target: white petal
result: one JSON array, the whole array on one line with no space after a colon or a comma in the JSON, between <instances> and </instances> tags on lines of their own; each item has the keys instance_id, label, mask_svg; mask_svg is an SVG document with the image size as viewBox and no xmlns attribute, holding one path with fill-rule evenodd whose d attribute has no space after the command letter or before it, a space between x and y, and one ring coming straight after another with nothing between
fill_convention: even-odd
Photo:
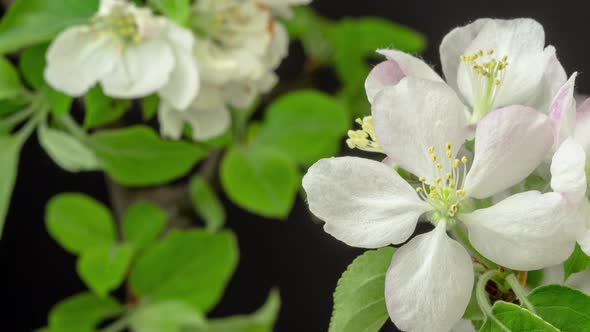
<instances>
[{"instance_id":1,"label":"white petal","mask_svg":"<svg viewBox=\"0 0 590 332\"><path fill-rule=\"evenodd\" d=\"M575 140L583 147L587 155L590 155L590 98L582 103L577 109L576 120L576 124L574 136Z\"/></svg>"},{"instance_id":2,"label":"white petal","mask_svg":"<svg viewBox=\"0 0 590 332\"><path fill-rule=\"evenodd\" d=\"M578 222L580 225L580 230L578 236L578 242L582 250L588 255L590 255L590 202L588 198L584 198L581 202L578 208L577 214Z\"/></svg>"},{"instance_id":3,"label":"white petal","mask_svg":"<svg viewBox=\"0 0 590 332\"><path fill-rule=\"evenodd\" d=\"M392 60L385 60L372 69L365 82L365 88L368 99L371 104L373 102L377 94L383 90L383 88L397 84L405 75L397 63Z\"/></svg>"},{"instance_id":4,"label":"white petal","mask_svg":"<svg viewBox=\"0 0 590 332\"><path fill-rule=\"evenodd\" d=\"M474 327L471 321L466 319L462 319L456 324L455 324L451 330L451 332L477 332Z\"/></svg>"},{"instance_id":5,"label":"white petal","mask_svg":"<svg viewBox=\"0 0 590 332\"><path fill-rule=\"evenodd\" d=\"M320 160L311 167L303 179L303 184L311 212L326 223L324 227L325 231L340 240L351 246L367 248L377 248L406 241L414 231L419 216L428 210L429 206L418 198L416 191L391 168L380 162L354 157L340 157Z\"/></svg>"},{"instance_id":6,"label":"white petal","mask_svg":"<svg viewBox=\"0 0 590 332\"><path fill-rule=\"evenodd\" d=\"M162 102L158 112L162 135L174 139L178 139L182 136L183 128L185 122L191 126L193 139L197 141L204 141L218 136L227 131L231 123L231 118L229 110L217 99L218 96L213 89L206 88L201 96L186 110L177 110L165 102Z\"/></svg>"},{"instance_id":7,"label":"white petal","mask_svg":"<svg viewBox=\"0 0 590 332\"><path fill-rule=\"evenodd\" d=\"M552 160L551 169L551 186L554 191L564 194L569 199L573 202L578 202L584 197L587 188L586 177L586 155L582 147L570 138L565 140L554 155Z\"/></svg>"},{"instance_id":8,"label":"white petal","mask_svg":"<svg viewBox=\"0 0 590 332\"><path fill-rule=\"evenodd\" d=\"M538 269L558 264L567 259L574 250L577 225L575 218L576 207L566 200L561 194L552 192L544 194L536 191L530 191L514 195L489 208L477 210L471 213L458 216L468 228L469 238L474 247L484 256L501 265L513 269L525 271Z\"/></svg>"},{"instance_id":9,"label":"white petal","mask_svg":"<svg viewBox=\"0 0 590 332\"><path fill-rule=\"evenodd\" d=\"M411 77L405 77L397 85L385 88L377 97L372 106L373 121L376 133L377 139L388 156L400 166L418 176L423 176L432 181L434 177L434 165L428 150L433 145L440 158L444 158L445 144L450 143L455 153L463 144L468 134L466 118L463 111L464 106L451 88L447 84Z\"/></svg>"},{"instance_id":10,"label":"white petal","mask_svg":"<svg viewBox=\"0 0 590 332\"><path fill-rule=\"evenodd\" d=\"M563 140L573 135L575 129L576 115L576 102L574 94L575 82L577 73L574 73L570 78L557 92L550 106L549 114L554 131L554 140L557 147Z\"/></svg>"},{"instance_id":11,"label":"white petal","mask_svg":"<svg viewBox=\"0 0 590 332\"><path fill-rule=\"evenodd\" d=\"M443 39L439 48L443 72L447 82L452 88L458 91L457 76L460 63L460 56L467 54L467 49L479 33L484 25L492 19L479 19L465 26L456 28L449 32Z\"/></svg>"},{"instance_id":12,"label":"white petal","mask_svg":"<svg viewBox=\"0 0 590 332\"><path fill-rule=\"evenodd\" d=\"M273 70L277 68L285 57L288 55L289 42L289 38L288 33L286 29L281 23L275 22L274 27L274 31L273 38L269 47L266 58L268 68L273 69Z\"/></svg>"},{"instance_id":13,"label":"white petal","mask_svg":"<svg viewBox=\"0 0 590 332\"><path fill-rule=\"evenodd\" d=\"M117 42L110 38L92 33L87 27L72 27L61 33L50 46L46 55L47 63L44 74L46 82L54 88L76 98L86 93L102 77L111 71L118 59L117 48Z\"/></svg>"},{"instance_id":14,"label":"white petal","mask_svg":"<svg viewBox=\"0 0 590 332\"><path fill-rule=\"evenodd\" d=\"M101 79L101 84L106 95L117 98L137 98L147 96L157 91L167 84L171 73L175 65L175 61L173 52L168 44L165 40L153 39L132 45L127 45L123 50L113 71Z\"/></svg>"},{"instance_id":15,"label":"white petal","mask_svg":"<svg viewBox=\"0 0 590 332\"><path fill-rule=\"evenodd\" d=\"M537 22L531 19L497 20L486 20L480 27L476 36L462 54L472 54L479 50L494 49L494 56L499 57L507 56L509 65L506 69L498 94L495 100L494 107L525 103L533 97L545 71L547 64L555 51L551 46L544 50L544 32L542 26ZM457 84L464 97L474 106L474 100L470 76L471 68L467 63L461 62L458 67Z\"/></svg>"},{"instance_id":16,"label":"white petal","mask_svg":"<svg viewBox=\"0 0 590 332\"><path fill-rule=\"evenodd\" d=\"M440 75L435 72L433 68L422 60L409 54L397 50L381 49L376 52L384 56L389 60L396 62L406 76L409 76L439 82L444 82Z\"/></svg>"},{"instance_id":17,"label":"white petal","mask_svg":"<svg viewBox=\"0 0 590 332\"><path fill-rule=\"evenodd\" d=\"M480 121L476 129L475 150L475 159L466 179L464 188L469 196L477 198L485 198L493 195L516 184L526 178L543 160L551 148L553 143L552 129L548 117L530 108L523 106L511 106L491 112Z\"/></svg>"},{"instance_id":18,"label":"white petal","mask_svg":"<svg viewBox=\"0 0 590 332\"><path fill-rule=\"evenodd\" d=\"M416 237L396 251L386 276L385 291L386 303L390 317L399 329L406 331L422 332L441 331L449 331L461 318L470 300L474 279L473 267L471 259L465 249L458 243L447 236L444 223L440 223L433 231Z\"/></svg>"},{"instance_id":19,"label":"white petal","mask_svg":"<svg viewBox=\"0 0 590 332\"><path fill-rule=\"evenodd\" d=\"M549 59L549 60L544 74L540 84L536 90L536 92L532 99L525 104L530 106L544 113L548 112L550 106L554 97L562 86L567 82L568 78L563 67L555 55Z\"/></svg>"},{"instance_id":20,"label":"white petal","mask_svg":"<svg viewBox=\"0 0 590 332\"><path fill-rule=\"evenodd\" d=\"M198 67L193 55L193 48L194 40L191 32L171 23L170 22L168 30L168 38L175 57L175 65L168 82L163 88L159 90L159 94L176 109L183 110L190 106L198 94L200 85Z\"/></svg>"}]
</instances>

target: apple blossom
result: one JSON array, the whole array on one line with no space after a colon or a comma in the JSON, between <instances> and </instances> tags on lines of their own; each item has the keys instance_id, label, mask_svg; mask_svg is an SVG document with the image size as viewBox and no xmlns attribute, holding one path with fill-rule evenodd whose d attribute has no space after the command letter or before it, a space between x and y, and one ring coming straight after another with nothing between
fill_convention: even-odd
<instances>
[{"instance_id":1,"label":"apple blossom","mask_svg":"<svg viewBox=\"0 0 590 332\"><path fill-rule=\"evenodd\" d=\"M443 71L448 85L454 89L468 106L470 121L475 123L492 110L501 107L518 104L531 106L541 111L546 112L552 96L566 80L565 72L555 55L555 49L551 46L544 47L545 41L544 30L539 23L531 19L502 20L498 19L480 19L472 23L455 29L446 35L440 46L440 53ZM375 67L367 79L366 88L368 97L371 102L383 87L396 84L406 75L440 82L444 81L431 67L420 59L408 54L394 50L378 50L388 59Z\"/></svg>"},{"instance_id":2,"label":"apple blossom","mask_svg":"<svg viewBox=\"0 0 590 332\"><path fill-rule=\"evenodd\" d=\"M567 141L572 140L577 143L584 152L584 157L570 158L569 162L561 167L577 170L578 173L590 173L590 159L587 157L590 152L590 108L590 99L588 99L578 106L575 99L575 81L578 74L574 74L561 88L556 95L552 103L550 110L550 116L553 123L555 147L563 146ZM578 242L585 253L590 255L590 202L588 196L581 197L581 199L578 218L581 224L581 229L578 233ZM581 192L587 192L587 183L577 183L576 191ZM572 182L571 186L575 185L575 180L565 178L563 182L568 181Z\"/></svg>"},{"instance_id":3,"label":"apple blossom","mask_svg":"<svg viewBox=\"0 0 590 332\"><path fill-rule=\"evenodd\" d=\"M198 65L192 59L194 39L192 33L163 17L156 16L147 8L139 8L125 0L101 0L99 10L88 25L70 27L62 32L52 43L47 53L47 65L45 69L45 78L52 87L71 96L81 96L98 82L106 95L118 98L134 98L143 97L157 92L166 102L178 108L186 108L195 98L199 89Z\"/></svg>"},{"instance_id":4,"label":"apple blossom","mask_svg":"<svg viewBox=\"0 0 590 332\"><path fill-rule=\"evenodd\" d=\"M194 53L194 61L199 64L203 92L198 97L187 109L178 109L165 102L161 104L159 114L163 135L174 138L181 137L184 121L193 127L193 139L203 140L217 136L227 130L230 124L229 107L241 109L250 107L257 97L273 88L278 80L274 71L288 52L288 36L286 30L281 23L275 20L272 9L284 9L293 4L303 4L311 1L266 1L200 0L193 5L193 28L196 34L197 42Z\"/></svg>"},{"instance_id":5,"label":"apple blossom","mask_svg":"<svg viewBox=\"0 0 590 332\"><path fill-rule=\"evenodd\" d=\"M540 268L557 264L565 260L574 249L575 241L572 203L560 193L528 192L511 196L486 209L475 210L475 200L489 197L522 181L540 164L550 150L553 140L549 117L529 107L513 106L499 109L483 118L477 125L475 136L475 155L471 168L466 157L457 155L458 150L469 136L468 122L463 112L463 103L452 89L444 83L409 76L402 79L395 85L383 88L373 100L372 117L376 138L381 148L393 162L418 177L419 185L414 188L391 167L383 163L355 157L343 157L320 160L310 168L303 181L311 211L325 222L324 231L349 245L366 248L376 248L406 242L413 233L420 216L424 214L435 227L433 231L416 237L400 247L394 256L386 278L386 302L390 316L400 329L415 331L449 330L461 317L470 299L474 276L470 255L460 244L446 234L461 222L467 228L472 244L486 256L506 267L523 270ZM559 166L581 152L567 143L554 157L554 177L560 179L577 177L575 184L585 181L585 177ZM576 194L567 181L556 180L554 187Z\"/></svg>"}]
</instances>

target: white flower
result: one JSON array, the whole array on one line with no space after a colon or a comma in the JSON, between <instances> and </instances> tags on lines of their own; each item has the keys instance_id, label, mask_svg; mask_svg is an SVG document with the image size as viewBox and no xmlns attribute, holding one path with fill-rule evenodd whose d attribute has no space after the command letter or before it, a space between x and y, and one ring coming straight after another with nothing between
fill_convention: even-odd
<instances>
[{"instance_id":1,"label":"white flower","mask_svg":"<svg viewBox=\"0 0 590 332\"><path fill-rule=\"evenodd\" d=\"M530 106L546 112L551 98L557 90L567 79L564 70L555 55L555 50L552 46L544 47L545 41L544 30L539 23L531 19L500 20L496 19L480 19L466 26L457 28L446 35L441 44L440 53L443 71L448 85L456 91L470 108L470 122L476 122L493 109L516 104ZM431 67L421 60L403 52L392 50L380 50L379 53L385 56L388 60L376 66L367 79L366 88L369 100L373 100L378 92L385 86L396 84L402 77L411 76L437 81L444 81Z\"/></svg>"},{"instance_id":2,"label":"white flower","mask_svg":"<svg viewBox=\"0 0 590 332\"><path fill-rule=\"evenodd\" d=\"M586 157L590 154L590 107L590 99L585 100L581 105L577 106L574 94L575 90L575 80L578 75L574 73L571 77L560 89L555 96L550 109L550 117L552 121L554 132L555 148L565 145L570 141L575 142L579 149L584 151L583 155L578 155L569 159L562 167L574 170L578 173L590 173L590 159ZM585 253L590 255L590 202L588 197L581 197L578 219L581 225L581 229L578 233L578 242ZM578 186L574 189L579 192L583 191L587 193L587 183L576 183L575 178L571 179L565 178L562 181L571 187Z\"/></svg>"},{"instance_id":3,"label":"white flower","mask_svg":"<svg viewBox=\"0 0 590 332\"><path fill-rule=\"evenodd\" d=\"M178 108L187 108L192 102L199 91L199 81L197 65L192 59L194 38L191 32L180 27L163 17L155 17L148 8L140 8L123 0L101 0L99 11L89 25L71 27L62 32L52 43L47 54L47 65L45 69L45 78L52 87L71 96L81 96L97 83L100 83L106 95L118 98L134 98L143 97L157 92L162 99Z\"/></svg>"},{"instance_id":4,"label":"white flower","mask_svg":"<svg viewBox=\"0 0 590 332\"><path fill-rule=\"evenodd\" d=\"M229 0L200 0L195 3L193 11L198 43L195 48L194 61L199 64L202 87L202 92L188 109L178 109L165 102L161 104L159 114L162 135L173 138L180 138L185 121L192 127L193 140L205 140L219 135L226 131L230 124L229 107L244 109L250 107L257 97L273 88L278 80L274 72L288 51L288 35L283 25L274 19L270 5L287 6L290 2L278 1L263 2L252 0L241 1Z\"/></svg>"},{"instance_id":5,"label":"white flower","mask_svg":"<svg viewBox=\"0 0 590 332\"><path fill-rule=\"evenodd\" d=\"M571 204L564 194L553 192L549 193L529 192L513 195L488 208L474 211L473 200L487 198L520 182L531 173L550 151L553 140L549 117L527 106L512 106L494 111L479 121L476 130L475 156L469 172L467 158L455 155L468 136L467 121L463 113L463 104L452 89L444 83L407 76L397 84L383 89L373 101L373 123L378 142L391 161L419 177L420 185L415 189L387 164L361 158L345 157L320 160L310 168L303 180L311 211L325 222L325 231L351 246L373 248L406 242L413 232L419 217L425 213L428 220L435 225L435 230L414 238L400 248L394 256L386 280L386 300L390 316L400 329L414 331L448 331L460 319L469 300L474 276L470 256L464 248L445 234L461 221L468 230L471 242L483 255L504 266L520 270L535 269L560 263L573 251L575 243ZM574 153L568 149L554 157L555 170L569 172L560 166ZM553 187L566 190L570 187L556 180ZM559 180L569 174L553 174Z\"/></svg>"}]
</instances>

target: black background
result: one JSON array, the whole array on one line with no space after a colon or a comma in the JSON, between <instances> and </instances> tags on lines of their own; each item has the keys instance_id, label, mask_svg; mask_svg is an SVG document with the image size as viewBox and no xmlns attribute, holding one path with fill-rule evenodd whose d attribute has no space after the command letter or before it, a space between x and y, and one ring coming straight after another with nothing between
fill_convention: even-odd
<instances>
[{"instance_id":1,"label":"black background","mask_svg":"<svg viewBox=\"0 0 590 332\"><path fill-rule=\"evenodd\" d=\"M340 275L361 250L349 248L323 232L321 226L311 222L304 201L298 200L288 220L282 222L262 219L242 211L226 200L229 227L237 234L241 252L240 264L222 301L212 314L216 317L253 311L261 305L272 287L280 288L283 303L276 331L326 331L331 313L333 290ZM75 258L65 253L46 233L43 220L44 205L55 194L71 191L86 193L108 203L107 191L103 176L97 173L69 174L56 167L33 139L24 147L18 179L0 248L0 293L2 304L0 331L29 331L45 325L47 312L55 302L85 289L75 272ZM480 17L512 18L519 17L533 17L545 26L547 44L556 45L558 56L569 74L579 70L578 92L590 92L590 77L584 74L590 70L589 43L590 7L586 1L431 1L367 0L358 1L330 0L316 0L314 6L323 15L336 19L348 16L381 16L415 28L428 36L429 47L423 58L439 69L438 46L443 36L452 28ZM287 76L300 61L301 51L294 45L292 57L286 61L280 71ZM394 331L393 325L389 324L383 331Z\"/></svg>"}]
</instances>

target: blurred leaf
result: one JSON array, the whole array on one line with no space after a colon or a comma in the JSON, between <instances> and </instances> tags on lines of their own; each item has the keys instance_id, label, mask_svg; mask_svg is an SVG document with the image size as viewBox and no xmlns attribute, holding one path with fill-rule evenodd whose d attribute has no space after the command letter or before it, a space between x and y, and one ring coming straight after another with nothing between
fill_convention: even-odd
<instances>
[{"instance_id":1,"label":"blurred leaf","mask_svg":"<svg viewBox=\"0 0 590 332\"><path fill-rule=\"evenodd\" d=\"M72 172L98 170L100 167L99 162L94 152L87 147L81 142L69 134L63 131L50 128L47 125L43 124L38 127L38 136L40 144L55 163L65 170Z\"/></svg>"},{"instance_id":2,"label":"blurred leaf","mask_svg":"<svg viewBox=\"0 0 590 332\"><path fill-rule=\"evenodd\" d=\"M152 119L156 114L157 113L160 100L158 94L154 94L147 97L146 97L141 100L142 110L142 115L144 120L146 121Z\"/></svg>"},{"instance_id":3,"label":"blurred leaf","mask_svg":"<svg viewBox=\"0 0 590 332\"><path fill-rule=\"evenodd\" d=\"M223 227L226 218L224 208L217 195L206 180L199 176L193 176L189 183L189 192L193 208L198 215L205 221L208 230L213 232L217 231Z\"/></svg>"},{"instance_id":4,"label":"blurred leaf","mask_svg":"<svg viewBox=\"0 0 590 332\"><path fill-rule=\"evenodd\" d=\"M16 180L17 175L20 152L22 144L21 138L14 136L0 136L0 160L0 181L0 237L4 227L5 219L7 215L12 194Z\"/></svg>"},{"instance_id":5,"label":"blurred leaf","mask_svg":"<svg viewBox=\"0 0 590 332\"><path fill-rule=\"evenodd\" d=\"M477 302L476 292L473 288L470 300L464 314L463 315L463 319L469 320L482 321L486 318L485 317L482 311Z\"/></svg>"},{"instance_id":6,"label":"blurred leaf","mask_svg":"<svg viewBox=\"0 0 590 332\"><path fill-rule=\"evenodd\" d=\"M132 315L130 319L130 326L134 331L143 332L183 332L187 331L185 327L190 326L192 327L204 324L204 320L201 314L189 305L180 301L169 301L165 302L147 304L138 308Z\"/></svg>"},{"instance_id":7,"label":"blurred leaf","mask_svg":"<svg viewBox=\"0 0 590 332\"><path fill-rule=\"evenodd\" d=\"M132 244L137 249L145 249L155 241L163 231L166 224L167 217L165 212L157 206L151 203L145 202L137 202L127 209L123 218L122 229L124 240Z\"/></svg>"},{"instance_id":8,"label":"blurred leaf","mask_svg":"<svg viewBox=\"0 0 590 332\"><path fill-rule=\"evenodd\" d=\"M85 128L93 128L114 122L115 121L122 117L126 110L130 107L131 103L129 100L125 100L113 99L104 95L101 88L97 85L87 93L84 97L85 112L84 125Z\"/></svg>"},{"instance_id":9,"label":"blurred leaf","mask_svg":"<svg viewBox=\"0 0 590 332\"><path fill-rule=\"evenodd\" d=\"M347 113L343 106L335 99L325 94L313 91L298 91L286 95L276 100L268 107L262 127L256 138L257 142L264 146L276 148L292 158L297 162L305 166L310 166L319 159L337 154L340 146L340 138L346 133L349 123Z\"/></svg>"},{"instance_id":10,"label":"blurred leaf","mask_svg":"<svg viewBox=\"0 0 590 332\"><path fill-rule=\"evenodd\" d=\"M45 93L53 114L57 115L65 113L70 110L73 99L70 97L62 93L55 90L46 83L43 76L45 65L45 54L49 45L45 44L33 47L26 50L22 53L19 64L19 67L25 79L32 87Z\"/></svg>"},{"instance_id":11,"label":"blurred leaf","mask_svg":"<svg viewBox=\"0 0 590 332\"><path fill-rule=\"evenodd\" d=\"M380 57L375 50L382 48L393 48L410 53L420 52L426 47L425 37L411 29L393 22L377 18L362 18L358 19L344 19L336 27L332 35L335 52L335 69L343 84L342 97L348 104L354 116L368 115L370 110L364 90L364 82L371 69L367 61L369 57Z\"/></svg>"},{"instance_id":12,"label":"blurred leaf","mask_svg":"<svg viewBox=\"0 0 590 332\"><path fill-rule=\"evenodd\" d=\"M49 315L49 328L51 332L95 332L99 323L106 319L114 317L123 312L123 307L113 299L109 298L102 298L90 293L82 293L64 300L57 304L51 311Z\"/></svg>"},{"instance_id":13,"label":"blurred leaf","mask_svg":"<svg viewBox=\"0 0 590 332\"><path fill-rule=\"evenodd\" d=\"M575 250L569 258L565 261L563 265L564 271L564 283L572 274L584 271L590 267L590 257L585 254L582 250L578 243L576 245Z\"/></svg>"},{"instance_id":14,"label":"blurred leaf","mask_svg":"<svg viewBox=\"0 0 590 332\"><path fill-rule=\"evenodd\" d=\"M65 193L53 197L49 202L46 208L46 224L50 235L68 251L72 253L77 254L95 247L102 246L111 246L115 241L115 232L114 223L109 210L102 204L88 196L76 193Z\"/></svg>"},{"instance_id":15,"label":"blurred leaf","mask_svg":"<svg viewBox=\"0 0 590 332\"><path fill-rule=\"evenodd\" d=\"M280 297L278 291L273 290L270 294L264 306L254 313L250 315L243 315L225 318L214 319L207 321L204 327L191 329L190 332L272 332L274 324L279 313L280 307Z\"/></svg>"},{"instance_id":16,"label":"blurred leaf","mask_svg":"<svg viewBox=\"0 0 590 332\"><path fill-rule=\"evenodd\" d=\"M77 270L79 275L86 284L93 292L101 297L105 297L109 292L119 287L124 280L133 256L133 247L130 245L122 245L100 246L88 249L81 253L77 263Z\"/></svg>"},{"instance_id":17,"label":"blurred leaf","mask_svg":"<svg viewBox=\"0 0 590 332\"><path fill-rule=\"evenodd\" d=\"M0 100L0 116L3 116L12 114L18 112L22 110L28 106L28 102L21 102L20 100L16 100L12 99L14 100Z\"/></svg>"},{"instance_id":18,"label":"blurred leaf","mask_svg":"<svg viewBox=\"0 0 590 332\"><path fill-rule=\"evenodd\" d=\"M122 129L107 131L102 131L91 136L89 143L102 163L104 168L110 176L120 183L129 186L142 186L163 184L181 177L190 171L196 162L205 156L207 152L191 144L180 141L167 141L162 139L150 128L143 126L134 126Z\"/></svg>"},{"instance_id":19,"label":"blurred leaf","mask_svg":"<svg viewBox=\"0 0 590 332\"><path fill-rule=\"evenodd\" d=\"M493 307L493 315L507 328L511 331L528 332L558 332L560 331L550 324L546 322L538 316L525 309L514 304L501 301L497 301ZM489 319L488 319L481 328L479 332L502 332L505 330Z\"/></svg>"},{"instance_id":20,"label":"blurred leaf","mask_svg":"<svg viewBox=\"0 0 590 332\"><path fill-rule=\"evenodd\" d=\"M187 25L190 13L190 0L148 0L148 3L153 6L164 14L172 19L181 25Z\"/></svg>"},{"instance_id":21,"label":"blurred leaf","mask_svg":"<svg viewBox=\"0 0 590 332\"><path fill-rule=\"evenodd\" d=\"M132 270L129 280L130 287L133 293L139 296L148 298L152 301L183 300L200 312L204 313L211 309L219 300L227 283L237 264L238 254L237 244L233 235L229 232L211 233L199 230L183 231L176 230L169 233L167 237L146 251L144 255L140 257Z\"/></svg>"},{"instance_id":22,"label":"blurred leaf","mask_svg":"<svg viewBox=\"0 0 590 332\"><path fill-rule=\"evenodd\" d=\"M19 95L25 89L22 85L17 71L12 64L5 58L0 56L0 100L13 98Z\"/></svg>"},{"instance_id":23,"label":"blurred leaf","mask_svg":"<svg viewBox=\"0 0 590 332\"><path fill-rule=\"evenodd\" d=\"M21 48L43 42L49 41L55 37L61 31L70 26L88 23L88 19L96 13L98 9L98 0L16 0L10 7L0 22L0 53L3 54L15 51Z\"/></svg>"},{"instance_id":24,"label":"blurred leaf","mask_svg":"<svg viewBox=\"0 0 590 332\"><path fill-rule=\"evenodd\" d=\"M300 39L305 50L306 55L310 57L314 60L324 64L329 64L333 61L333 57L335 52L332 39L332 34L336 24L318 15L311 7L305 6L300 6L293 9L295 14L293 18L283 22L287 28L291 40Z\"/></svg>"},{"instance_id":25,"label":"blurred leaf","mask_svg":"<svg viewBox=\"0 0 590 332\"><path fill-rule=\"evenodd\" d=\"M354 332L358 331L373 332L379 331L388 318L384 294L385 276L395 250L392 246L376 250L368 251L355 259L341 276L334 294L334 307L329 329L330 332Z\"/></svg>"},{"instance_id":26,"label":"blurred leaf","mask_svg":"<svg viewBox=\"0 0 590 332\"><path fill-rule=\"evenodd\" d=\"M537 288L529 294L528 299L534 307L537 314L539 316L562 332L573 332L590 331L590 297L579 291L565 286L557 285L548 285Z\"/></svg>"},{"instance_id":27,"label":"blurred leaf","mask_svg":"<svg viewBox=\"0 0 590 332\"><path fill-rule=\"evenodd\" d=\"M286 218L294 202L300 181L300 177L295 164L284 154L270 149L250 147L242 147L236 146L229 150L221 164L221 181L225 191L231 200L243 208L254 213L267 217L278 218Z\"/></svg>"}]
</instances>

